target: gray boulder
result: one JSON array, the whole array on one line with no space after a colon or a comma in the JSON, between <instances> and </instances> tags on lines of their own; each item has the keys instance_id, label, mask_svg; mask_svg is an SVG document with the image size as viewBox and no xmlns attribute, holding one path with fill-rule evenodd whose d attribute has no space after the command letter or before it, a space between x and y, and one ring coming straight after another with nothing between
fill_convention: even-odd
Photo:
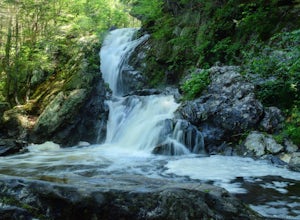
<instances>
[{"instance_id":1,"label":"gray boulder","mask_svg":"<svg viewBox=\"0 0 300 220\"><path fill-rule=\"evenodd\" d=\"M284 147L276 142L270 135L266 135L262 133L254 131L255 132L251 132L247 137L245 141L245 145L247 150L249 154L254 154L254 156L260 157L266 154L279 154L279 153L284 151Z\"/></svg>"},{"instance_id":2,"label":"gray boulder","mask_svg":"<svg viewBox=\"0 0 300 220\"><path fill-rule=\"evenodd\" d=\"M209 69L211 79L211 83L208 87L206 92L199 98L195 100L183 103L177 112L177 116L190 122L198 128L202 132L208 151L212 152L215 146L220 146L225 142L233 142L240 137L239 135L258 126L263 117L264 109L261 103L255 99L254 90L254 86L245 79L239 72L239 68L234 66L226 66L222 67L216 66Z\"/></svg>"},{"instance_id":3,"label":"gray boulder","mask_svg":"<svg viewBox=\"0 0 300 220\"><path fill-rule=\"evenodd\" d=\"M75 89L68 91L62 91L56 95L54 99L50 102L38 118L31 133L30 140L35 143L41 143L50 140L65 146L71 146L75 145L80 141L85 141L91 143L98 143L105 138L106 128L106 123L108 116L108 108L105 104L105 100L107 100L109 96L108 90L107 90L103 81L100 77L95 77L92 84L90 85L92 89Z\"/></svg>"}]
</instances>

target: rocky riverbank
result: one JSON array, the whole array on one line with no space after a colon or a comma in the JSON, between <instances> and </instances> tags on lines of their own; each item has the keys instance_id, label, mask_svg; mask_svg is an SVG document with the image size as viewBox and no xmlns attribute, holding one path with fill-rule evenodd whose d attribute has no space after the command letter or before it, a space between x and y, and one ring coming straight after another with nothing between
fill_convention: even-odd
<instances>
[{"instance_id":1,"label":"rocky riverbank","mask_svg":"<svg viewBox=\"0 0 300 220\"><path fill-rule=\"evenodd\" d=\"M99 179L97 187L93 187L81 185L56 184L42 181L34 181L10 178L5 177L0 179L0 212L2 220L23 219L27 220L36 219L104 219L166 219L174 220L181 219L216 219L220 220L231 219L246 219L253 220L262 218L251 210L237 199L229 194L224 189L210 185L188 184L181 184L158 179L143 178L136 176L127 176L109 177L107 176Z\"/></svg>"}]
</instances>

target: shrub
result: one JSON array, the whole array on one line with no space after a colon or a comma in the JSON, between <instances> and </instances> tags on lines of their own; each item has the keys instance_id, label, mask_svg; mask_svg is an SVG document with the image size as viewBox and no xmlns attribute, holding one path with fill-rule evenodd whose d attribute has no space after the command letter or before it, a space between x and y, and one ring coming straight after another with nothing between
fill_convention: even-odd
<instances>
[{"instance_id":1,"label":"shrub","mask_svg":"<svg viewBox=\"0 0 300 220\"><path fill-rule=\"evenodd\" d=\"M184 99L190 100L195 98L201 94L207 87L210 82L209 72L207 70L203 70L199 73L194 73L192 74L190 79L188 79L181 87L182 92L183 90L184 95Z\"/></svg>"}]
</instances>

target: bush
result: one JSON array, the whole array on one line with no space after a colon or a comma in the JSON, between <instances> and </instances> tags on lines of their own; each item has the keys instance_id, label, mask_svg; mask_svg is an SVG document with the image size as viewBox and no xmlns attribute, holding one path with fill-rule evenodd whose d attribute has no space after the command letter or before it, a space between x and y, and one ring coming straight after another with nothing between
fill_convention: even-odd
<instances>
[{"instance_id":1,"label":"bush","mask_svg":"<svg viewBox=\"0 0 300 220\"><path fill-rule=\"evenodd\" d=\"M245 55L246 68L251 72L260 76L261 81L256 90L258 98L267 106L277 106L284 110L285 109L290 110L300 99L300 53L299 49L300 45L300 29L295 31L286 33L278 34L271 38L269 45L261 47L261 52L249 53Z\"/></svg>"},{"instance_id":2,"label":"bush","mask_svg":"<svg viewBox=\"0 0 300 220\"><path fill-rule=\"evenodd\" d=\"M194 99L198 96L206 89L210 82L209 72L207 70L203 70L199 73L194 73L192 74L190 79L188 79L181 87L182 92L183 90L184 95L184 99L185 99L189 100Z\"/></svg>"}]
</instances>

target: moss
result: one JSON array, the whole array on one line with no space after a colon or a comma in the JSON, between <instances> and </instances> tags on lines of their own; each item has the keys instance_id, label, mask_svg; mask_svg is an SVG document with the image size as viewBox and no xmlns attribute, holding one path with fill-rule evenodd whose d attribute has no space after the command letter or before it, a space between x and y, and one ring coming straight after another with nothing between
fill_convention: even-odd
<instances>
[{"instance_id":1,"label":"moss","mask_svg":"<svg viewBox=\"0 0 300 220\"><path fill-rule=\"evenodd\" d=\"M4 196L0 198L0 202L6 205L13 206L21 208L25 210L36 218L42 220L46 220L47 218L43 215L39 209L26 203L24 203L20 201L13 197Z\"/></svg>"}]
</instances>

